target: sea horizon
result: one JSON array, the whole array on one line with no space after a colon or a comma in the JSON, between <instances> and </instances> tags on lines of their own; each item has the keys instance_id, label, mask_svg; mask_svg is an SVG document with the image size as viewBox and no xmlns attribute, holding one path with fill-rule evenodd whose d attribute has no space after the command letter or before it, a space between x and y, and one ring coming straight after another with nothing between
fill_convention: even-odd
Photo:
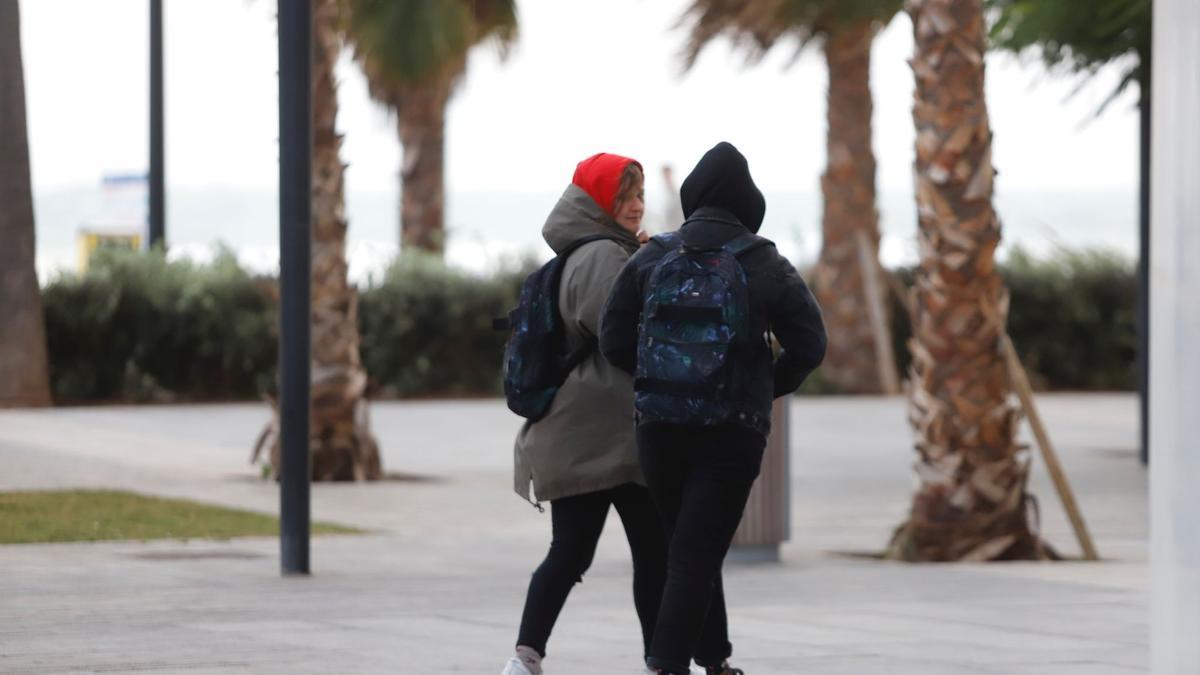
<instances>
[{"instance_id":1,"label":"sea horizon","mask_svg":"<svg viewBox=\"0 0 1200 675\"><path fill-rule=\"evenodd\" d=\"M1103 249L1133 260L1137 254L1137 189L1092 187L997 188L994 202L1004 227L1000 258L1015 246L1039 258L1061 249ZM222 246L232 250L242 264L255 273L274 274L278 264L278 193L273 187L174 187L168 190L166 235L170 256L204 261ZM486 273L521 257L548 258L552 253L540 238L541 225L562 191L523 192L449 189L446 196L447 262L473 272ZM57 274L74 272L77 262L76 237L81 230L145 231L145 186L73 185L34 191L38 274L44 283ZM347 247L351 280L364 284L380 273L399 252L399 203L397 190L349 188L346 193ZM768 207L761 234L774 240L781 251L801 268L815 261L820 245L821 196L817 190L765 191ZM917 262L915 203L910 190L880 190L877 197L882 237L880 258L888 268ZM667 218L667 205L650 193L645 226L654 233L677 227L682 217Z\"/></svg>"}]
</instances>

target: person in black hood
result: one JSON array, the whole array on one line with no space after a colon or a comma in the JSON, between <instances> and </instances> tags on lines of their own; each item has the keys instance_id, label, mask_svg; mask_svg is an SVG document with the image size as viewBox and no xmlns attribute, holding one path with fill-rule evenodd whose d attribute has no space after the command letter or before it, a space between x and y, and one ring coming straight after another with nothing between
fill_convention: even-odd
<instances>
[{"instance_id":1,"label":"person in black hood","mask_svg":"<svg viewBox=\"0 0 1200 675\"><path fill-rule=\"evenodd\" d=\"M764 197L753 181L746 158L729 142L721 142L708 151L685 180L680 189L681 204L687 219L700 208L714 208L724 210L751 232L758 233L765 215L766 206Z\"/></svg>"},{"instance_id":2,"label":"person in black hood","mask_svg":"<svg viewBox=\"0 0 1200 675\"><path fill-rule=\"evenodd\" d=\"M638 370L638 348L652 273L673 250L711 251L751 241L737 261L743 270L748 297L750 338L729 355L733 412L711 424L684 424L652 419L639 407L637 438L641 465L669 538L668 576L647 663L663 673L687 673L691 657L711 674L734 675L742 672L727 665L731 652L720 570L762 462L773 399L793 392L823 360L827 337L817 302L793 266L765 239L747 236L758 231L765 215L766 201L752 179L746 159L732 144L721 142L705 154L680 188L685 219L677 238L656 237L629 260L612 287L601 322L600 348L611 364L634 375ZM776 359L765 336L769 330L783 349Z\"/></svg>"}]
</instances>

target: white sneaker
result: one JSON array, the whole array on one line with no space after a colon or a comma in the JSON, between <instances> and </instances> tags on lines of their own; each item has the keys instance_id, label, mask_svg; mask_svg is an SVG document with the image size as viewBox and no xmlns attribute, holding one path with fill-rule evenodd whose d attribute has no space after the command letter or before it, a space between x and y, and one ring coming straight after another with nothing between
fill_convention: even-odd
<instances>
[{"instance_id":1,"label":"white sneaker","mask_svg":"<svg viewBox=\"0 0 1200 675\"><path fill-rule=\"evenodd\" d=\"M517 658L513 656L507 663L500 675L532 675L532 672Z\"/></svg>"}]
</instances>

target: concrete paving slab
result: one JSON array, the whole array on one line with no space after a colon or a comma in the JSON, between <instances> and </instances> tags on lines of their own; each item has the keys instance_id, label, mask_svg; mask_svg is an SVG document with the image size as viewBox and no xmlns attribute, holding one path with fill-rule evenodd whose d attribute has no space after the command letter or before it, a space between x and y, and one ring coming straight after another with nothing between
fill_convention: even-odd
<instances>
[{"instance_id":1,"label":"concrete paving slab","mask_svg":"<svg viewBox=\"0 0 1200 675\"><path fill-rule=\"evenodd\" d=\"M312 578L279 578L277 540L263 539L0 546L0 672L497 672L510 652L529 575L545 553L550 520L511 493L511 441L518 423L497 400L374 404L373 418L388 470L428 476L429 480L315 486L314 517L371 529L370 535L315 538ZM880 550L908 507L912 448L900 398L806 399L793 402L793 537L780 564L727 566L734 654L747 673L1127 673L1147 670L1145 472L1136 464L1136 400L1128 395L1052 396L1039 400L1106 563L903 566L845 554ZM257 480L246 460L255 435L270 416L261 404L119 407L0 412L0 490L73 487L113 487L277 512L278 486ZM574 591L549 647L548 674L637 673L642 650L631 599L628 552L618 523L610 522L592 568ZM1037 460L1032 489L1040 496L1046 536L1065 553L1078 550Z\"/></svg>"}]
</instances>

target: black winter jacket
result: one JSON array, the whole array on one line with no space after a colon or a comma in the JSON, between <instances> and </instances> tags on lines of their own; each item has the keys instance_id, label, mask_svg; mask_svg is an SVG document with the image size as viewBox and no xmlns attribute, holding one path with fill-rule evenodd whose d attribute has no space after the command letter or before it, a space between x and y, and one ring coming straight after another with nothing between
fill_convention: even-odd
<instances>
[{"instance_id":1,"label":"black winter jacket","mask_svg":"<svg viewBox=\"0 0 1200 675\"><path fill-rule=\"evenodd\" d=\"M748 398L738 409L749 411L745 424L765 435L769 432L772 400L796 390L804 380L823 360L826 348L826 333L818 304L793 265L771 245L754 249L738 258L748 277L752 334L773 333L784 350L776 360L766 340L758 340L749 354L743 353L735 371L740 380L737 390ZM655 266L669 250L656 241L642 247L627 263L611 289L601 323L600 346L603 355L615 366L632 374L636 368L638 334L648 278ZM730 211L712 207L698 207L681 227L682 239L689 245L705 249L716 248L748 230Z\"/></svg>"}]
</instances>

